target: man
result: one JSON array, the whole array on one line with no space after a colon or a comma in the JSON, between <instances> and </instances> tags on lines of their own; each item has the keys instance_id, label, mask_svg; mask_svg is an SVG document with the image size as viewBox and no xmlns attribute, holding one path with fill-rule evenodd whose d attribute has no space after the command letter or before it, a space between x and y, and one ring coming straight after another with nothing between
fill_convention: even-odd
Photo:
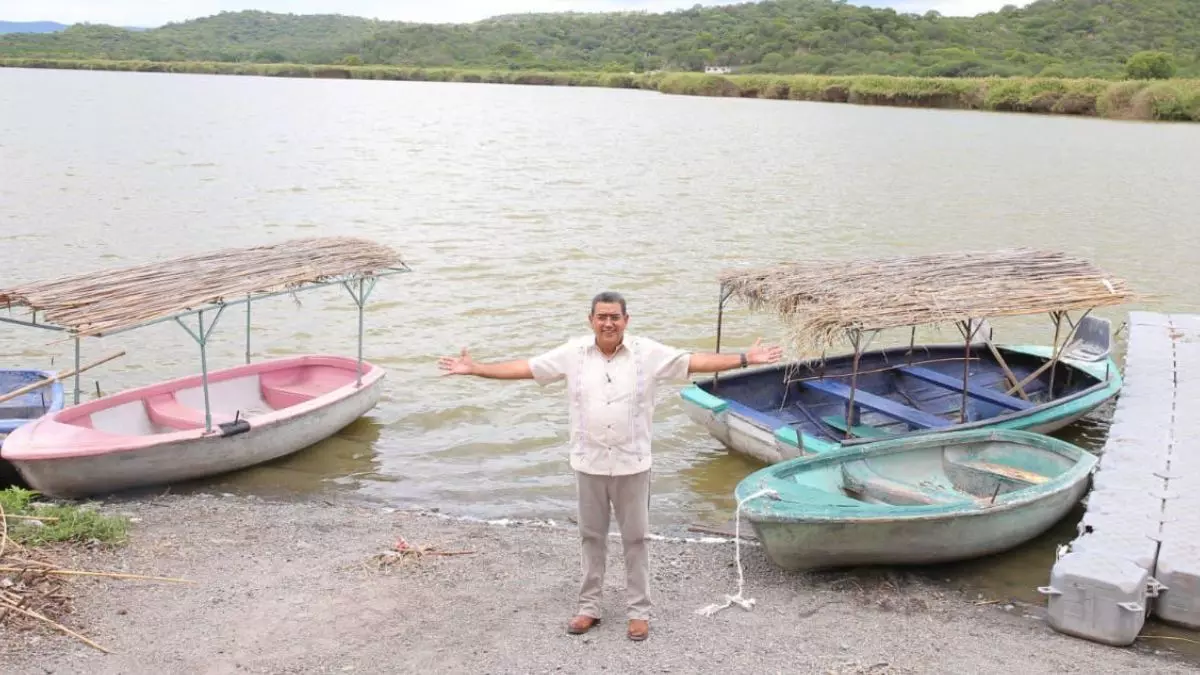
<instances>
[{"instance_id":1,"label":"man","mask_svg":"<svg viewBox=\"0 0 1200 675\"><path fill-rule=\"evenodd\" d=\"M652 420L656 383L661 380L686 381L689 373L714 372L779 361L781 348L755 345L746 353L692 353L624 333L629 321L625 299L619 293L605 292L593 297L589 318L594 335L577 338L532 359L486 364L473 362L465 347L458 358L443 357L438 365L449 373L507 380L533 379L541 386L566 379L570 417L570 464L577 477L578 522L581 539L582 571L578 610L567 626L571 634L584 634L601 620L600 601L605 569L610 512L615 512L624 550L629 639L644 640L648 635L650 570L646 541L649 519Z\"/></svg>"}]
</instances>

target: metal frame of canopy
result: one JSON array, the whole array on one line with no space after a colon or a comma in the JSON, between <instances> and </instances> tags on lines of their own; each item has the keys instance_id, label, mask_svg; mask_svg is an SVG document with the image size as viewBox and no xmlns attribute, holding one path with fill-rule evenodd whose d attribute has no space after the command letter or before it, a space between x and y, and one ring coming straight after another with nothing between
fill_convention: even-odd
<instances>
[{"instance_id":1,"label":"metal frame of canopy","mask_svg":"<svg viewBox=\"0 0 1200 675\"><path fill-rule=\"evenodd\" d=\"M953 322L964 340L963 391L960 412L960 422L966 422L971 345L978 334L1002 369L1010 388L1003 392L1007 395L1016 394L1025 400L1030 400L1023 387L1050 369L1049 395L1053 395L1055 370L1066 350L1094 309L1090 308L1083 311L1077 320L1072 320L1069 310L1058 310L1049 312L1049 317L1055 328L1050 360L1019 381L992 340L990 324L986 318ZM847 406L850 411L854 409L860 358L872 341L886 329L875 329L866 331L850 329L846 331L847 340L853 349L853 358ZM719 353L721 349L723 310L733 293L722 283L717 318L715 351ZM912 325L908 352L909 360L906 365L920 365L934 361L914 362L910 360L915 351L916 325ZM1060 341L1062 323L1065 318L1070 328L1066 338ZM717 391L719 384L719 373L713 373L713 392ZM844 434L849 438L851 433L848 427ZM1106 366L1105 377L1109 373ZM863 341L864 333L868 338Z\"/></svg>"},{"instance_id":2,"label":"metal frame of canopy","mask_svg":"<svg viewBox=\"0 0 1200 675\"><path fill-rule=\"evenodd\" d=\"M31 307L31 317L27 319L0 317L1 323L65 333L74 341L74 381L73 404L78 405L81 397L80 367L81 363L81 341L84 336L100 337L109 336L169 321L177 323L199 346L201 366L201 378L205 408L205 433L213 431L208 382L207 345L212 332L227 307L246 305L246 343L245 360L248 365L251 360L251 307L253 302L285 295L295 295L300 292L340 285L349 293L357 308L357 372L356 386L361 386L363 355L364 321L365 306L379 278L412 271L403 261L368 272L326 275L320 280L306 280L294 288L249 293L235 300L218 300L199 304L186 310L171 312L109 330L95 331L83 331L51 322L38 321L38 309ZM196 327L185 324L183 319L196 316ZM214 311L215 315L206 324L205 315Z\"/></svg>"},{"instance_id":3,"label":"metal frame of canopy","mask_svg":"<svg viewBox=\"0 0 1200 675\"><path fill-rule=\"evenodd\" d=\"M1091 332L1102 326L1111 330L1107 320L1092 319L1093 325L1084 323L1096 307L1115 304L1128 299L1130 294L1117 291L1107 276L1089 266L1086 271L1091 272L1112 296L1103 299L1093 298L1076 321L1071 318L1071 308L1080 309L1081 296L1060 303L1050 300L1031 302L1028 307L1008 308L995 316L1029 316L1046 312L1055 326L1051 357L1048 361L1022 380L1018 380L993 341L988 320L993 313L979 307L978 315L972 318L959 317L942 321L916 320L866 329L843 326L845 336L853 351L852 369L850 374L848 412L854 409L860 358L871 342L882 332L890 328L911 328L908 365L920 365L911 361L915 348L916 326L938 323L953 323L964 340L963 393L960 421L966 422L971 345L984 328L981 339L1002 369L1009 387L1004 393L1010 396L1015 394L1028 401L1024 387L1048 370L1050 374L1049 394L1053 394L1055 369L1081 328ZM717 318L715 351L720 352L725 306L737 291L729 280L723 279L720 284ZM1064 317L1071 329L1064 340L1060 341ZM1107 345L1102 352L1089 354L1084 358L1098 358L1108 355ZM719 374L713 374L713 392L719 387ZM979 256L979 268L987 264L986 256ZM806 296L805 301L819 304L815 298ZM772 272L759 270L754 273L765 276ZM1116 280L1123 292L1124 280ZM936 264L937 255L927 257ZM851 433L848 427L844 433L848 439ZM1032 252L1017 250L1018 255ZM1079 269L1071 272L1078 277Z\"/></svg>"}]
</instances>

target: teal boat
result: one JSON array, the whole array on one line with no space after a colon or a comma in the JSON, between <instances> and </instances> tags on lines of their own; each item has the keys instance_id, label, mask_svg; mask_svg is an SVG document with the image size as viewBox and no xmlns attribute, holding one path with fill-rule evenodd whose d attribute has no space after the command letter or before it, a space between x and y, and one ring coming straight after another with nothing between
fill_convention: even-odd
<instances>
[{"instance_id":1,"label":"teal boat","mask_svg":"<svg viewBox=\"0 0 1200 675\"><path fill-rule=\"evenodd\" d=\"M752 309L769 309L783 318L800 351L821 355L696 381L681 392L684 412L730 450L767 464L895 439L977 429L1005 429L1050 433L1076 422L1117 395L1124 381L1111 353L1113 334L1110 320L1090 315L1093 309L1121 304L1133 297L1122 282L1083 261L1055 253L1019 250L980 254L944 254L835 263L794 263L756 270L736 270L722 274L716 349L720 351L725 303L736 297ZM1054 335L1048 344L994 344L990 319L1048 313ZM917 327L953 324L963 340L959 343L916 343ZM890 329L903 329L903 343L868 350L875 339ZM851 351L826 357L844 339Z\"/></svg>"},{"instance_id":2,"label":"teal boat","mask_svg":"<svg viewBox=\"0 0 1200 675\"><path fill-rule=\"evenodd\" d=\"M970 430L881 441L871 445L786 461L756 471L740 482L735 491L743 515L752 526L770 561L789 571L872 565L921 565L975 558L1008 550L1042 534L1067 514L1086 493L1097 459L1079 447L1053 437L1015 430Z\"/></svg>"}]
</instances>

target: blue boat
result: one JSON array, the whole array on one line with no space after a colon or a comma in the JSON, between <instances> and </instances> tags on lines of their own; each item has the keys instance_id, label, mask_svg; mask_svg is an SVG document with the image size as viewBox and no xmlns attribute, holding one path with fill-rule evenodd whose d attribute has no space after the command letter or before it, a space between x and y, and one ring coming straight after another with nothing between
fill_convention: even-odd
<instances>
[{"instance_id":1,"label":"blue boat","mask_svg":"<svg viewBox=\"0 0 1200 675\"><path fill-rule=\"evenodd\" d=\"M1039 536L1064 517L1083 498L1098 460L1077 446L1049 436L1018 431L984 429L896 439L858 448L848 448L771 465L747 476L734 490L743 514L751 524L769 559L784 570L795 571L870 565L906 565L939 564L1003 552Z\"/></svg>"},{"instance_id":2,"label":"blue boat","mask_svg":"<svg viewBox=\"0 0 1200 675\"><path fill-rule=\"evenodd\" d=\"M1110 356L1093 361L1060 356L1052 390L1048 369L1023 387L1027 399L1007 392L1011 385L1000 362L983 346L971 347L964 409L963 383L964 349L961 345L922 346L915 355L905 347L868 352L860 356L858 376L853 388L854 424L847 424L847 409L851 406L852 355L755 370L696 383L682 390L685 412L728 448L767 463L903 436L980 428L1011 429L1049 434L1075 422L1118 394L1122 385L1122 375ZM1021 381L1042 368L1051 360L1050 347L1034 345L1002 346L996 347L1010 371Z\"/></svg>"},{"instance_id":3,"label":"blue boat","mask_svg":"<svg viewBox=\"0 0 1200 675\"><path fill-rule=\"evenodd\" d=\"M724 273L718 314L717 348L719 352L725 303L736 295L753 309L768 308L784 318L798 347L821 356L699 380L681 391L685 413L729 449L767 464L900 438L978 429L1004 429L1048 433L1072 424L1117 395L1124 381L1111 353L1113 331L1109 320L1090 315L1094 308L1126 303L1132 295L1122 281L1064 254L1019 250L979 254L948 254L830 263L793 263L764 269ZM1048 313L1054 328L1054 338L1046 345L994 344L990 318ZM954 344L917 344L917 326L955 325L964 341ZM904 345L867 350L868 345L885 330L904 329ZM852 351L838 356L823 356L844 337Z\"/></svg>"},{"instance_id":4,"label":"blue boat","mask_svg":"<svg viewBox=\"0 0 1200 675\"><path fill-rule=\"evenodd\" d=\"M4 401L0 401L0 440L24 424L50 413L63 409L65 398L62 383L56 380L46 385ZM54 373L41 370L23 369L0 369L0 397L41 381L54 377Z\"/></svg>"}]
</instances>

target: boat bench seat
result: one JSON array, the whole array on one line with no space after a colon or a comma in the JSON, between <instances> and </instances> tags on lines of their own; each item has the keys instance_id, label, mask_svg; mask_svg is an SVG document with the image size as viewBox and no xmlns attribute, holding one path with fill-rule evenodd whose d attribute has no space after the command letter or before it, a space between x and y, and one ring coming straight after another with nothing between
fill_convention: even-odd
<instances>
[{"instance_id":1,"label":"boat bench seat","mask_svg":"<svg viewBox=\"0 0 1200 675\"><path fill-rule=\"evenodd\" d=\"M159 425L180 430L203 429L205 425L205 415L204 410L183 405L175 397L173 393L166 393L150 397L144 400L144 405L151 421ZM212 421L214 426L218 423L218 416L214 412Z\"/></svg>"},{"instance_id":2,"label":"boat bench seat","mask_svg":"<svg viewBox=\"0 0 1200 675\"><path fill-rule=\"evenodd\" d=\"M862 460L846 462L842 466L843 484L846 491L893 505L945 505L968 501L968 496L937 486L920 486L891 478L878 473Z\"/></svg>"},{"instance_id":3,"label":"boat bench seat","mask_svg":"<svg viewBox=\"0 0 1200 675\"><path fill-rule=\"evenodd\" d=\"M275 410L286 408L306 402L329 391L312 385L302 380L286 384L280 384L264 382L261 386L262 399Z\"/></svg>"},{"instance_id":4,"label":"boat bench seat","mask_svg":"<svg viewBox=\"0 0 1200 675\"><path fill-rule=\"evenodd\" d=\"M1032 402L968 381L967 394L971 397L1010 410L1026 410L1035 406ZM928 368L917 366L900 366L897 371L926 382L947 389L961 392L963 388L962 380L936 371Z\"/></svg>"},{"instance_id":5,"label":"boat bench seat","mask_svg":"<svg viewBox=\"0 0 1200 675\"><path fill-rule=\"evenodd\" d=\"M1050 477L1042 474L1006 465L977 460L947 460L954 466L989 476L1003 478L1008 480L1030 485L1037 485L1049 481Z\"/></svg>"},{"instance_id":6,"label":"boat bench seat","mask_svg":"<svg viewBox=\"0 0 1200 675\"><path fill-rule=\"evenodd\" d=\"M821 418L823 422L842 432L849 430L852 435L861 438L884 438L892 435L884 430L873 426L865 425L861 425L849 426L844 416L827 416Z\"/></svg>"},{"instance_id":7,"label":"boat bench seat","mask_svg":"<svg viewBox=\"0 0 1200 675\"><path fill-rule=\"evenodd\" d=\"M898 420L918 429L941 428L952 426L952 422L943 418L859 389L854 391L854 403L868 409ZM810 380L801 382L801 385L849 401L852 388L842 383L830 380Z\"/></svg>"}]
</instances>

